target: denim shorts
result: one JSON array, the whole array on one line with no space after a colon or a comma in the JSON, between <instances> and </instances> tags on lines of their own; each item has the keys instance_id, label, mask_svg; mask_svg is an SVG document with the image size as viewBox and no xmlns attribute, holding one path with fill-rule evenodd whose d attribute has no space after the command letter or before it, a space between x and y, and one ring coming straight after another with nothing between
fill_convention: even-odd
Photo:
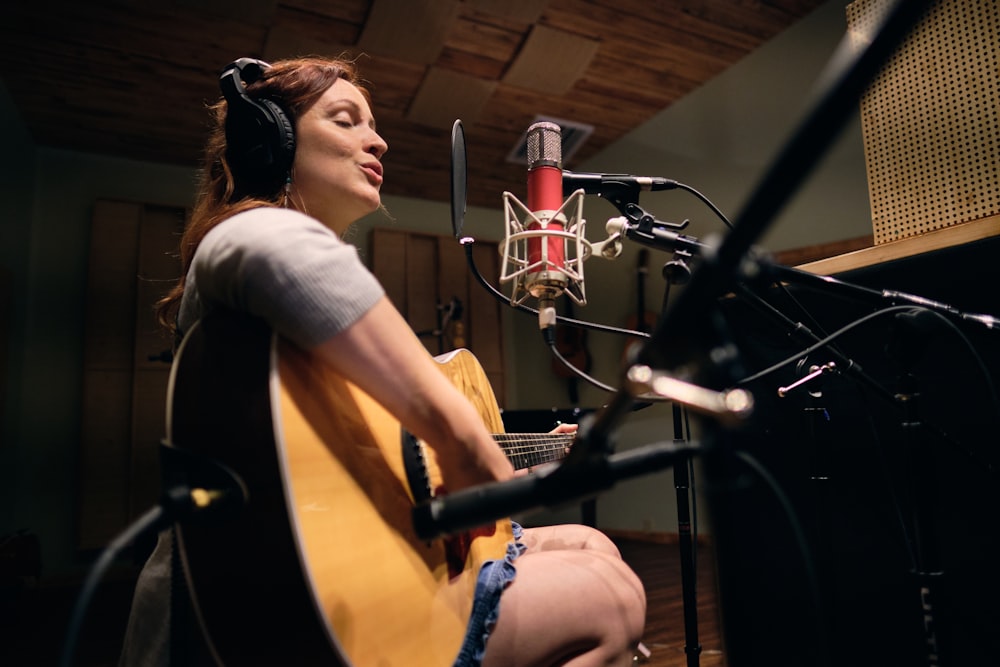
<instances>
[{"instance_id":1,"label":"denim shorts","mask_svg":"<svg viewBox=\"0 0 1000 667\"><path fill-rule=\"evenodd\" d=\"M484 562L478 576L472 609L464 640L453 667L477 667L481 664L487 640L498 619L501 593L515 578L516 570L513 564L514 560L525 551L526 547L519 541L523 534L521 526L515 522L512 523L514 541L507 545L507 552L504 560L492 560Z\"/></svg>"}]
</instances>

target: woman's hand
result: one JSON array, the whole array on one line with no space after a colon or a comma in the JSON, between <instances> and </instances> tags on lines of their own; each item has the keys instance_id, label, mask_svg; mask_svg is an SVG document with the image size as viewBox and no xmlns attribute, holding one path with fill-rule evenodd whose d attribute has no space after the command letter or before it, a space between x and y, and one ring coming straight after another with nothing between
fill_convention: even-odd
<instances>
[{"instance_id":1,"label":"woman's hand","mask_svg":"<svg viewBox=\"0 0 1000 667\"><path fill-rule=\"evenodd\" d=\"M578 424L565 424L561 422L557 422L557 426L547 433L552 434L572 434L577 432L578 428ZM529 467L517 471L513 474L516 476L522 476L533 472L533 467ZM570 446L565 447L565 454L569 454Z\"/></svg>"},{"instance_id":2,"label":"woman's hand","mask_svg":"<svg viewBox=\"0 0 1000 667\"><path fill-rule=\"evenodd\" d=\"M552 430L548 433L553 434L574 433L578 431L579 425L577 424L565 424L561 422L557 422L557 426Z\"/></svg>"}]
</instances>

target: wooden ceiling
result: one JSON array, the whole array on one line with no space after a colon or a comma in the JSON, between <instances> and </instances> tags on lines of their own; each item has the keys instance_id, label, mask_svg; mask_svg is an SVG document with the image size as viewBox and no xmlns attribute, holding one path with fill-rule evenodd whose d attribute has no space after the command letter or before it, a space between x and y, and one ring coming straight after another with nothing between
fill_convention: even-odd
<instances>
[{"instance_id":1,"label":"wooden ceiling","mask_svg":"<svg viewBox=\"0 0 1000 667\"><path fill-rule=\"evenodd\" d=\"M593 133L565 166L571 168L683 97L822 4L822 0L167 0L161 2L94 0L16 0L5 7L0 32L1 77L36 145L164 163L197 166L205 133L205 104L218 97L218 69L239 56L254 56L269 60L305 53L357 56L362 75L370 82L379 129L390 145L383 193L443 201L449 198L450 126L455 117L462 117L467 139L469 166L469 205L498 207L504 189L521 195L526 169L505 159L537 115L593 125Z\"/></svg>"}]
</instances>

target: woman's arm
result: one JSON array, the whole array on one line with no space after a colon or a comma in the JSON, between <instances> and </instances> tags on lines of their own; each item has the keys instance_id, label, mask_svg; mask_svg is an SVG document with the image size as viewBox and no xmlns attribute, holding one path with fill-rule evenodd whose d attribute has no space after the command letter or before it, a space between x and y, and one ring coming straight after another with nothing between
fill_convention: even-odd
<instances>
[{"instance_id":1,"label":"woman's arm","mask_svg":"<svg viewBox=\"0 0 1000 667\"><path fill-rule=\"evenodd\" d=\"M484 425L476 409L446 377L389 300L384 297L349 327L316 346L313 351L338 372L384 406L412 434L430 444L439 455L438 462L447 489L452 491L486 482L509 479L513 474L512 466Z\"/></svg>"}]
</instances>

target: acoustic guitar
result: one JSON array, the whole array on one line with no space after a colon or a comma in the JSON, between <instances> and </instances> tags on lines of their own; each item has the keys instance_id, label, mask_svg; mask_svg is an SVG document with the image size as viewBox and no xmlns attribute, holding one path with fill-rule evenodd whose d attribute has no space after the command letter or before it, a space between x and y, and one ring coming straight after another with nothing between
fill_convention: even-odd
<instances>
[{"instance_id":1,"label":"acoustic guitar","mask_svg":"<svg viewBox=\"0 0 1000 667\"><path fill-rule=\"evenodd\" d=\"M459 651L471 608L478 570L485 560L503 558L512 535L508 519L457 537L429 542L416 538L410 510L442 484L433 449L409 436L394 418L365 393L254 318L221 312L198 323L181 343L171 374L168 404L168 449L185 450L236 475L249 498L242 508L225 519L177 525L178 544L197 619L217 662L235 665L311 664L433 667L450 665ZM439 359L441 371L468 397L518 468L562 458L573 434L504 434L498 406L484 372L471 352L459 350Z\"/></svg>"}]
</instances>

